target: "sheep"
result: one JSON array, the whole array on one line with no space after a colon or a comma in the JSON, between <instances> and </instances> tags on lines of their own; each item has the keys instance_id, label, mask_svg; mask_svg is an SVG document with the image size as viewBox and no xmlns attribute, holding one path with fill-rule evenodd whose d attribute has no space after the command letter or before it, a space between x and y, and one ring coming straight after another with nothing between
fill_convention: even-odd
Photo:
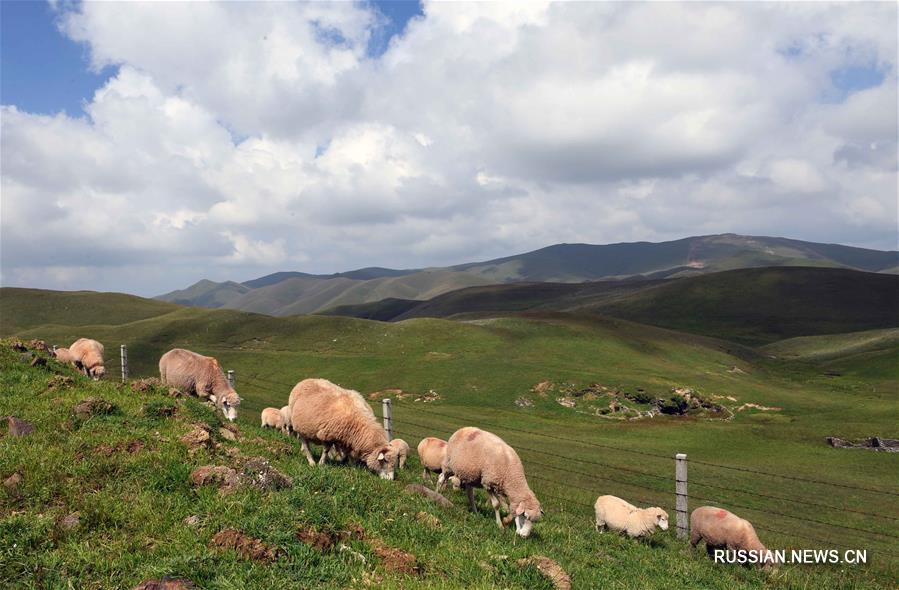
<instances>
[{"instance_id":1,"label":"sheep","mask_svg":"<svg viewBox=\"0 0 899 590\"><path fill-rule=\"evenodd\" d=\"M437 487L438 491L451 475L458 477L462 488L466 489L471 510L476 511L474 499L474 487L481 487L487 490L495 514L497 525L502 528L514 519L517 534L522 537L529 536L534 523L540 520L543 513L537 498L528 486L522 463L515 450L494 434L474 427L463 427L456 431L448 440ZM503 499L508 507L509 515L503 520L499 514Z\"/></svg>"},{"instance_id":2,"label":"sheep","mask_svg":"<svg viewBox=\"0 0 899 590\"><path fill-rule=\"evenodd\" d=\"M177 348L169 351L161 357L159 363L160 377L163 383L191 392L202 398L208 397L223 413L230 422L235 420L241 399L228 381L218 361L212 357L203 356L187 350Z\"/></svg>"},{"instance_id":3,"label":"sheep","mask_svg":"<svg viewBox=\"0 0 899 590\"><path fill-rule=\"evenodd\" d=\"M282 412L278 408L266 407L261 413L261 428L269 427L277 429L284 432L285 428L285 421Z\"/></svg>"},{"instance_id":4,"label":"sheep","mask_svg":"<svg viewBox=\"0 0 899 590\"><path fill-rule=\"evenodd\" d=\"M629 537L633 538L651 535L657 526L663 531L668 529L668 514L659 507L654 507L641 509L617 497L610 495L604 495L597 498L594 506L595 510L595 529L601 532L606 529L626 532Z\"/></svg>"},{"instance_id":5,"label":"sheep","mask_svg":"<svg viewBox=\"0 0 899 590\"><path fill-rule=\"evenodd\" d=\"M417 453L423 468L422 479L430 482L432 479L431 473L435 473L439 474L442 469L442 463L446 453L446 441L433 437L426 437L417 445ZM459 490L461 486L459 480L456 476L451 476L449 479L454 489Z\"/></svg>"},{"instance_id":6,"label":"sheep","mask_svg":"<svg viewBox=\"0 0 899 590\"><path fill-rule=\"evenodd\" d=\"M289 435L291 430L290 425L290 410L289 406L283 406L279 411L281 415L283 423L283 429L284 434Z\"/></svg>"},{"instance_id":7,"label":"sheep","mask_svg":"<svg viewBox=\"0 0 899 590\"><path fill-rule=\"evenodd\" d=\"M403 469L405 465L409 449L409 445L403 439L395 438L388 443L397 451L398 459L398 468Z\"/></svg>"},{"instance_id":8,"label":"sheep","mask_svg":"<svg viewBox=\"0 0 899 590\"><path fill-rule=\"evenodd\" d=\"M105 370L103 358L104 348L102 344L95 340L84 338L80 338L73 343L68 349L68 354L73 360L70 361L86 375L91 377L95 381L100 379L105 374Z\"/></svg>"},{"instance_id":9,"label":"sheep","mask_svg":"<svg viewBox=\"0 0 899 590\"><path fill-rule=\"evenodd\" d=\"M346 389L324 379L305 379L295 386L290 395L291 426L295 434L301 439L302 449L310 465L316 465L308 446L309 442L321 443L324 448L318 464L325 464L330 450L336 446L350 458L364 464L383 479L394 480L398 456L397 450L390 446L386 432L377 421L368 405L358 392Z\"/></svg>"},{"instance_id":10,"label":"sheep","mask_svg":"<svg viewBox=\"0 0 899 590\"><path fill-rule=\"evenodd\" d=\"M76 359L69 349L64 347L57 347L51 354L59 361L63 363L70 363L74 365L76 363Z\"/></svg>"},{"instance_id":11,"label":"sheep","mask_svg":"<svg viewBox=\"0 0 899 590\"><path fill-rule=\"evenodd\" d=\"M716 549L740 550L753 552L761 563L766 566L773 562L771 555L759 539L752 524L748 521L735 515L727 510L710 506L702 506L692 512L690 518L690 543L694 548L703 539L706 544L706 549L709 556L713 556Z\"/></svg>"}]
</instances>

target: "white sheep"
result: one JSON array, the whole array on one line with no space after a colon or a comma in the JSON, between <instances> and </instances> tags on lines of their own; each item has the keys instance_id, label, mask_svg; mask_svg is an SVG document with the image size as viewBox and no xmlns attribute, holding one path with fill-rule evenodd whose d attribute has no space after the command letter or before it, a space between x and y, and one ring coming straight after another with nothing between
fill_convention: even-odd
<instances>
[{"instance_id":1,"label":"white sheep","mask_svg":"<svg viewBox=\"0 0 899 590\"><path fill-rule=\"evenodd\" d=\"M197 354L188 350L175 348L162 355L159 364L160 376L163 383L195 394L200 397L208 397L223 413L231 421L235 420L237 413L237 409L241 402L240 398L228 381L217 359Z\"/></svg>"},{"instance_id":2,"label":"white sheep","mask_svg":"<svg viewBox=\"0 0 899 590\"><path fill-rule=\"evenodd\" d=\"M95 340L84 338L80 338L73 343L68 349L57 349L56 357L65 362L70 362L87 376L89 376L94 380L98 380L105 374L104 359L103 361L104 348L102 344Z\"/></svg>"},{"instance_id":3,"label":"white sheep","mask_svg":"<svg viewBox=\"0 0 899 590\"><path fill-rule=\"evenodd\" d=\"M397 451L398 461L398 468L403 469L405 465L409 449L408 443L402 439L398 438L394 438L388 443Z\"/></svg>"},{"instance_id":4,"label":"white sheep","mask_svg":"<svg viewBox=\"0 0 899 590\"><path fill-rule=\"evenodd\" d=\"M281 415L284 424L283 429L284 434L289 435L291 431L290 424L290 410L289 406L283 406L279 411Z\"/></svg>"},{"instance_id":5,"label":"white sheep","mask_svg":"<svg viewBox=\"0 0 899 590\"><path fill-rule=\"evenodd\" d=\"M668 513L658 507L654 507L641 509L615 496L609 495L604 495L597 498L594 506L595 510L595 529L601 532L605 529L625 532L632 538L651 535L657 527L664 531L668 529Z\"/></svg>"},{"instance_id":6,"label":"white sheep","mask_svg":"<svg viewBox=\"0 0 899 590\"><path fill-rule=\"evenodd\" d=\"M284 417L280 409L268 407L261 412L261 427L268 427L277 429L283 432L285 431L286 425Z\"/></svg>"},{"instance_id":7,"label":"white sheep","mask_svg":"<svg viewBox=\"0 0 899 590\"><path fill-rule=\"evenodd\" d=\"M397 450L390 446L385 430L377 421L367 404L358 392L345 389L325 379L307 379L297 383L290 395L291 429L301 439L302 449L311 465L316 465L307 443L312 442L322 444L324 448L318 464L324 464L331 449L336 446L350 458L363 463L383 479L394 479L397 461Z\"/></svg>"},{"instance_id":8,"label":"white sheep","mask_svg":"<svg viewBox=\"0 0 899 590\"><path fill-rule=\"evenodd\" d=\"M700 541L705 540L708 555L714 555L714 549L742 550L755 552L761 565L768 566L773 562L772 556L758 538L753 526L749 521L739 517L724 509L711 506L705 506L695 509L690 515L690 543L695 548Z\"/></svg>"},{"instance_id":9,"label":"white sheep","mask_svg":"<svg viewBox=\"0 0 899 590\"><path fill-rule=\"evenodd\" d=\"M515 450L494 434L474 427L463 427L455 432L447 442L446 452L437 486L438 491L451 475L458 477L461 487L467 491L471 510L475 512L474 487L482 487L487 491L495 514L497 525L501 528L514 520L517 534L523 538L529 535L535 522L539 521L543 513L537 498L528 486L522 463ZM500 508L504 500L510 513L504 520L500 515Z\"/></svg>"}]
</instances>

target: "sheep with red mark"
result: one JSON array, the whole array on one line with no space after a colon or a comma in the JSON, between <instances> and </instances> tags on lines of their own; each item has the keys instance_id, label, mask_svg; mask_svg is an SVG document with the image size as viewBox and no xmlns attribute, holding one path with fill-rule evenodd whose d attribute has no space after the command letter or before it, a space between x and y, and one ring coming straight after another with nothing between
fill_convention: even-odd
<instances>
[{"instance_id":1,"label":"sheep with red mark","mask_svg":"<svg viewBox=\"0 0 899 590\"><path fill-rule=\"evenodd\" d=\"M759 539L752 524L747 520L743 519L724 509L711 506L705 506L695 509L690 515L690 543L695 548L700 541L705 541L708 554L713 557L715 549L751 551L757 555L759 563L767 566L774 561L771 555Z\"/></svg>"}]
</instances>

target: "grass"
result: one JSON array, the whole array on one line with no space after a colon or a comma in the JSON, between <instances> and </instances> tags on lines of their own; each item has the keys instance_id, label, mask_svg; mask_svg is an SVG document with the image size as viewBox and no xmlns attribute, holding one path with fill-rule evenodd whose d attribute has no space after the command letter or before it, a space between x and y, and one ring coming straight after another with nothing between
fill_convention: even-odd
<instances>
[{"instance_id":1,"label":"grass","mask_svg":"<svg viewBox=\"0 0 899 590\"><path fill-rule=\"evenodd\" d=\"M597 540L589 530L589 506L600 493L611 493L642 503L659 504L673 514L673 454L689 453L691 509L703 504L720 504L755 522L768 546L870 548L873 564L867 569L783 568L776 581L739 570L719 579L694 579L700 587L812 586L847 587L889 586L896 578L895 521L856 513L863 512L899 517L897 496L772 477L706 465L702 462L895 492L896 454L831 449L823 437L858 438L875 434L896 438L896 384L899 379L899 347L894 345L829 361L852 366L838 376L812 362L768 358L766 351L614 319L555 313L517 315L461 322L424 318L389 324L347 318L314 316L278 318L234 312L181 308L136 321L107 312L104 324L84 325L75 306L70 326L44 324L33 294L21 305L5 292L0 299L0 312L18 314L19 336L66 343L78 336L97 337L112 351L118 342L128 343L132 375L154 375L159 354L176 345L217 356L225 367L237 369L238 390L245 399L238 422L246 432L255 427L262 407L283 405L291 386L303 377L321 376L367 393L395 387L419 395L436 390L441 399L429 404L393 397L396 432L414 446L420 436L446 436L460 426L474 424L497 432L520 451L533 486L551 514L546 527L567 526L550 544L534 545L592 586L620 586L627 580L590 572L592 567L638 575L597 558ZM675 387L690 387L704 395L732 395L740 401L782 408L774 412L745 411L729 422L664 417L630 422L604 419L558 405L553 391L542 397L531 389L541 381L579 385L601 383L628 391L642 390L661 397ZM515 587L516 581L451 577L448 587L462 585ZM685 587L691 578L661 576L641 579L643 587ZM688 558L671 539L672 558L662 567L683 570L676 562ZM104 295L95 295L87 315L105 307ZM810 519L871 531L864 533L813 523ZM527 396L535 405L520 409L513 402ZM616 544L609 554L618 559L618 550L644 550ZM291 463L292 474L301 472L304 465ZM454 551L455 542L444 541L444 550ZM835 507L827 510L801 501ZM495 554L509 554L504 544Z\"/></svg>"},{"instance_id":2,"label":"grass","mask_svg":"<svg viewBox=\"0 0 899 590\"><path fill-rule=\"evenodd\" d=\"M458 506L449 510L401 493L402 484L418 480L415 457L396 483L383 481L362 469L340 466L308 467L293 443L248 421L241 423L239 441L232 442L213 436L220 446L191 454L178 438L200 421L218 427L219 416L193 398L171 399L159 388L140 393L110 382L93 383L52 361L48 368L32 368L6 345L0 346L2 413L12 413L38 426L31 436L0 438L0 474L22 472L24 479L16 495L0 492L0 583L5 588L129 588L146 579L170 575L188 578L202 588L352 588L369 585L384 588L552 588L533 567L518 567L514 560L536 554L552 557L571 575L576 587L631 588L862 588L889 587L890 577L876 569L801 568L788 566L774 572L714 566L701 551L692 551L668 534L659 534L650 542L636 542L613 534L596 535L584 510L551 509L527 541L496 528L485 507L479 515L466 512L459 493L448 494ZM201 464L231 464L233 448L245 456L263 456L295 480L292 488L270 491L246 488L221 498L212 487L195 488L189 484L189 473ZM226 528L235 528L280 550L281 556L270 564L242 559L233 551L209 547L213 535ZM364 538L345 540L348 550L316 550L297 539L297 530L336 531L358 526L365 530ZM409 576L390 570L373 548L379 544L413 553L423 573ZM83 420L73 417L73 406L87 396L100 397L116 405L112 413ZM78 511L81 524L68 532L60 525L63 517ZM73 377L71 386L47 389L57 373ZM440 523L435 529L414 517L420 511L436 516ZM147 409L172 403L178 409L172 418ZM196 528L184 523L191 516L198 518Z\"/></svg>"}]
</instances>

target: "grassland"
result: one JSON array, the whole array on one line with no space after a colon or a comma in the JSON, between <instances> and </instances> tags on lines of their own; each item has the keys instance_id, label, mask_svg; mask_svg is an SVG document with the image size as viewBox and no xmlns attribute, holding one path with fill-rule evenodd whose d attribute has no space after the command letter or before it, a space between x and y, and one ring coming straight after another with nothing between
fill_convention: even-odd
<instances>
[{"instance_id":1,"label":"grassland","mask_svg":"<svg viewBox=\"0 0 899 590\"><path fill-rule=\"evenodd\" d=\"M155 316L136 319L109 311L102 295L96 295L84 311L70 306L68 325L45 323L37 293L0 293L0 319L14 315L17 334L62 344L78 336L93 336L111 347L127 343L133 375L154 375L159 354L175 345L217 356L226 367L237 370L238 389L245 400L239 421L242 429L253 428L261 407L282 404L291 386L302 377L321 376L367 393L396 388L415 395L395 400L396 431L414 445L418 436L446 434L468 423L494 430L519 449L535 487L548 509L547 527L569 526L559 532L571 545L568 563L543 544L539 549L570 568L597 568L607 573L579 573L587 587L625 585L629 572L605 562L603 543L578 523L589 522L589 505L600 492L655 503L673 512L673 453L686 451L690 458L691 508L708 503L723 505L755 521L769 547L821 547L808 536L841 547L871 548L873 564L868 569L783 568L777 581L741 571L707 579L655 576L637 579L636 587L845 586L890 585L897 578L895 521L860 513L899 517L899 497L894 496L897 455L828 448L823 437L896 436L896 384L899 379L899 346L885 346L876 356L853 359L852 370L835 377L813 362L770 359L767 353L727 342L606 318L554 313L516 315L461 322L421 318L392 324L337 317L270 317L236 312L167 307ZM553 390L544 397L532 391L535 383L585 385L596 382L627 391L643 390L664 397L673 387L689 387L704 395L723 395L781 410L740 412L731 422L664 417L635 421L618 421L585 414L557 404ZM710 466L715 464L837 484L826 485ZM461 577L474 585L514 587L517 581ZM677 556L665 565L681 572L679 548L670 541ZM441 399L430 403L412 401L433 390ZM103 323L86 324L81 315L103 318ZM525 397L534 405L519 408L514 401ZM851 527L870 533L823 525L810 520ZM303 465L290 463L297 474Z\"/></svg>"}]
</instances>

